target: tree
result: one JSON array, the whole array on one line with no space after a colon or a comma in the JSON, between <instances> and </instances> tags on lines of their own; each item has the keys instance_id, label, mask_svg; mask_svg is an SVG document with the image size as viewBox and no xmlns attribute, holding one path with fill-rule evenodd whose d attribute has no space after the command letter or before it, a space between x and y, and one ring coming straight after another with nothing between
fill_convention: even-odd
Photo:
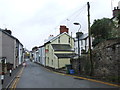
<instances>
[{"instance_id":1,"label":"tree","mask_svg":"<svg viewBox=\"0 0 120 90\"><path fill-rule=\"evenodd\" d=\"M120 13L117 18L118 19L118 23L120 26Z\"/></svg>"},{"instance_id":2,"label":"tree","mask_svg":"<svg viewBox=\"0 0 120 90\"><path fill-rule=\"evenodd\" d=\"M104 19L99 19L94 21L92 26L91 27L91 32L92 36L96 39L93 41L93 46L97 45L98 43L111 37L112 34L111 33L114 26L114 24L112 20L108 18L102 18Z\"/></svg>"}]
</instances>

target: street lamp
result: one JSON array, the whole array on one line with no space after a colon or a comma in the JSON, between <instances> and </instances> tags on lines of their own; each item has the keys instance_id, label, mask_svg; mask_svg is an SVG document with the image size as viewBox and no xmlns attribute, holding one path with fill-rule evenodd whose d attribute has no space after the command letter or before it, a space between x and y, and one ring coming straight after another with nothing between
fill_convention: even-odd
<instances>
[{"instance_id":1,"label":"street lamp","mask_svg":"<svg viewBox=\"0 0 120 90\"><path fill-rule=\"evenodd\" d=\"M81 28L81 27L80 23L74 22L76 23L72 23L75 25L79 25L80 26L77 33L75 34L77 34L78 44L78 58L80 55L80 49L79 38L80 34L79 36L80 33L79 32Z\"/></svg>"},{"instance_id":2,"label":"street lamp","mask_svg":"<svg viewBox=\"0 0 120 90\"><path fill-rule=\"evenodd\" d=\"M80 47L79 40L80 34L79 36L80 32L79 32L81 28L81 27L80 23L74 22L76 23L72 23L75 25L79 25L80 26L77 33L75 34L77 34L78 44L78 54L79 66L79 75L80 73Z\"/></svg>"},{"instance_id":3,"label":"street lamp","mask_svg":"<svg viewBox=\"0 0 120 90\"><path fill-rule=\"evenodd\" d=\"M72 23L75 25L79 25L80 27L79 26L78 33L79 31L81 28L81 27L80 23L74 22L76 23Z\"/></svg>"}]
</instances>

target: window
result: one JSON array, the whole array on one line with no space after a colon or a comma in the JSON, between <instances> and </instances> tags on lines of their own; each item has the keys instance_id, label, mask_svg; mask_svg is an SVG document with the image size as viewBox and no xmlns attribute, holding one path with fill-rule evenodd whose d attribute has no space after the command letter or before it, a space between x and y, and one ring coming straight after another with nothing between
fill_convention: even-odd
<instances>
[{"instance_id":1,"label":"window","mask_svg":"<svg viewBox=\"0 0 120 90\"><path fill-rule=\"evenodd\" d=\"M85 40L85 45L87 45L87 40Z\"/></svg>"},{"instance_id":2,"label":"window","mask_svg":"<svg viewBox=\"0 0 120 90\"><path fill-rule=\"evenodd\" d=\"M83 47L81 47L81 50L83 50Z\"/></svg>"},{"instance_id":3,"label":"window","mask_svg":"<svg viewBox=\"0 0 120 90\"><path fill-rule=\"evenodd\" d=\"M39 63L40 61L40 56L39 58Z\"/></svg>"},{"instance_id":4,"label":"window","mask_svg":"<svg viewBox=\"0 0 120 90\"><path fill-rule=\"evenodd\" d=\"M81 45L83 45L83 40L81 40Z\"/></svg>"},{"instance_id":5,"label":"window","mask_svg":"<svg viewBox=\"0 0 120 90\"><path fill-rule=\"evenodd\" d=\"M47 47L49 50L49 45Z\"/></svg>"},{"instance_id":6,"label":"window","mask_svg":"<svg viewBox=\"0 0 120 90\"><path fill-rule=\"evenodd\" d=\"M70 36L68 42L69 44L70 42Z\"/></svg>"},{"instance_id":7,"label":"window","mask_svg":"<svg viewBox=\"0 0 120 90\"><path fill-rule=\"evenodd\" d=\"M53 64L53 59L52 61L52 66Z\"/></svg>"},{"instance_id":8,"label":"window","mask_svg":"<svg viewBox=\"0 0 120 90\"><path fill-rule=\"evenodd\" d=\"M60 37L58 37L58 43L60 43Z\"/></svg>"},{"instance_id":9,"label":"window","mask_svg":"<svg viewBox=\"0 0 120 90\"><path fill-rule=\"evenodd\" d=\"M48 58L48 65L49 63L49 56Z\"/></svg>"}]
</instances>

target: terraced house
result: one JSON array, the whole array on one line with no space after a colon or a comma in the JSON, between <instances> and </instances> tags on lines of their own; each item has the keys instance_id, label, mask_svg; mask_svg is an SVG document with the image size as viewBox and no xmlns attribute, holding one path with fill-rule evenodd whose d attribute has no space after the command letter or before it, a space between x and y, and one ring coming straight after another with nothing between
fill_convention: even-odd
<instances>
[{"instance_id":1,"label":"terraced house","mask_svg":"<svg viewBox=\"0 0 120 90\"><path fill-rule=\"evenodd\" d=\"M6 58L7 67L8 71L10 68L15 68L20 65L23 61L23 46L18 39L11 35L13 33L11 31L6 29L4 30L5 29L0 29L0 61L2 58ZM0 71L1 73L1 68Z\"/></svg>"},{"instance_id":2,"label":"terraced house","mask_svg":"<svg viewBox=\"0 0 120 90\"><path fill-rule=\"evenodd\" d=\"M55 37L54 37L49 40L44 44L45 48L45 58L46 56L45 62L45 66L51 67L57 69L59 69L65 67L66 64L70 64L70 58L75 54L74 51L74 39L67 33L69 32L68 28L65 27L67 26L60 26L60 34Z\"/></svg>"}]
</instances>

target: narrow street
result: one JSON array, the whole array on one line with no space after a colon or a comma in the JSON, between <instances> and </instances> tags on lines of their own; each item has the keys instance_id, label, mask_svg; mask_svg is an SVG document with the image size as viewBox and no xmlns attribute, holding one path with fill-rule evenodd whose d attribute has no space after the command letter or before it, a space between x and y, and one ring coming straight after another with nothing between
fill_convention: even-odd
<instances>
[{"instance_id":1,"label":"narrow street","mask_svg":"<svg viewBox=\"0 0 120 90\"><path fill-rule=\"evenodd\" d=\"M86 80L80 79L82 80L78 79L76 79L73 77L64 75L60 74L62 75L54 73L39 65L29 61L27 61L27 67L25 67L19 81L18 81L16 89L17 88L115 88L117 87L109 86L104 84L93 82Z\"/></svg>"}]
</instances>

